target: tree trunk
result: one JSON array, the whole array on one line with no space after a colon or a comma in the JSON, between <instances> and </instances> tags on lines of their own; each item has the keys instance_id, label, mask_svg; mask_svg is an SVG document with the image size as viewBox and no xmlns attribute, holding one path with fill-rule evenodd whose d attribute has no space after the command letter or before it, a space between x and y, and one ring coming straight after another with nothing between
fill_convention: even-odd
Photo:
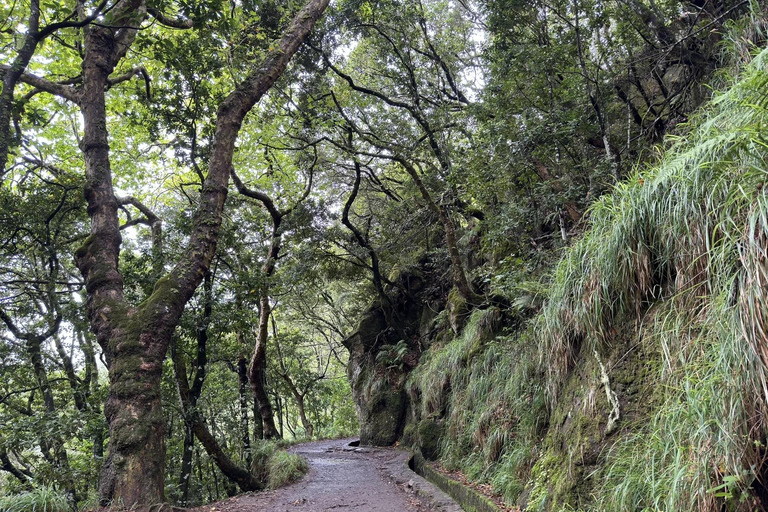
<instances>
[{"instance_id":1,"label":"tree trunk","mask_svg":"<svg viewBox=\"0 0 768 512\"><path fill-rule=\"evenodd\" d=\"M178 485L181 496L178 503L179 507L188 507L188 502L189 490L193 467L194 435L192 429L185 423L184 427L185 433L180 473Z\"/></svg>"},{"instance_id":2,"label":"tree trunk","mask_svg":"<svg viewBox=\"0 0 768 512\"><path fill-rule=\"evenodd\" d=\"M418 171L410 162L403 158L397 158L396 161L399 162L412 178L432 213L438 217L444 229L447 248L451 259L452 275L455 286L460 295L471 304L478 304L482 301L477 297L468 281L458 246L454 224L445 208L441 207L435 202L426 186L421 179Z\"/></svg>"},{"instance_id":3,"label":"tree trunk","mask_svg":"<svg viewBox=\"0 0 768 512\"><path fill-rule=\"evenodd\" d=\"M275 401L277 409L278 418L279 426L279 434L281 438L283 436L284 428L284 418L282 406L282 402L278 394L275 397Z\"/></svg>"},{"instance_id":4,"label":"tree trunk","mask_svg":"<svg viewBox=\"0 0 768 512\"><path fill-rule=\"evenodd\" d=\"M299 410L300 419L305 430L307 437L313 437L314 431L314 426L307 418L305 404L305 394L302 394L295 385L293 381L287 373L283 374L283 378L291 391L292 395L293 395Z\"/></svg>"},{"instance_id":5,"label":"tree trunk","mask_svg":"<svg viewBox=\"0 0 768 512\"><path fill-rule=\"evenodd\" d=\"M261 202L272 218L273 226L270 242L270 246L261 269L264 283L260 288L260 311L259 324L256 343L250 364L248 377L258 405L260 415L262 419L262 434L265 439L282 437L282 432L278 433L274 423L274 413L268 397L266 377L266 347L268 340L268 324L271 313L271 308L269 300L270 279L274 274L282 240L281 225L286 216L290 215L294 208L309 195L312 184L312 169L303 195L294 206L280 211L268 195L260 191L250 189L244 185L233 171L234 183L240 193Z\"/></svg>"},{"instance_id":6,"label":"tree trunk","mask_svg":"<svg viewBox=\"0 0 768 512\"><path fill-rule=\"evenodd\" d=\"M241 439L244 456L244 460L247 468L251 468L252 464L251 446L248 416L248 387L247 362L244 357L240 357L237 365L237 369L239 385L239 402L241 430Z\"/></svg>"},{"instance_id":7,"label":"tree trunk","mask_svg":"<svg viewBox=\"0 0 768 512\"><path fill-rule=\"evenodd\" d=\"M18 479L24 487L28 487L33 476L32 474L22 469L16 467L11 461L6 449L2 448L0 451L0 469L9 473Z\"/></svg>"},{"instance_id":8,"label":"tree trunk","mask_svg":"<svg viewBox=\"0 0 768 512\"><path fill-rule=\"evenodd\" d=\"M288 63L327 6L329 0L309 0L262 62L255 64L250 74L222 101L218 110L207 175L201 193L188 244L176 267L156 284L153 294L138 308L129 306L124 299L123 282L118 267L121 239L110 165L105 94L109 76L127 52L147 11L143 0L120 0L112 7L110 26L94 25L85 29L85 52L79 101L84 123L84 132L81 144L86 168L85 194L91 226L90 235L75 255L77 266L86 280L88 318L107 359L110 377L110 388L105 410L110 432L109 455L101 470L99 502L129 508L136 506L143 507L164 501L163 479L165 456L160 389L162 365L173 332L184 308L210 267L218 239L236 139L245 116L284 71Z\"/></svg>"},{"instance_id":9,"label":"tree trunk","mask_svg":"<svg viewBox=\"0 0 768 512\"><path fill-rule=\"evenodd\" d=\"M253 400L252 407L254 423L254 439L257 440L264 439L264 434L263 423L258 407L258 402L253 395Z\"/></svg>"},{"instance_id":10,"label":"tree trunk","mask_svg":"<svg viewBox=\"0 0 768 512\"><path fill-rule=\"evenodd\" d=\"M314 434L314 426L308 419L305 408L304 397L302 396L299 398L297 398L297 404L299 409L300 417L303 426L307 437L312 438Z\"/></svg>"},{"instance_id":11,"label":"tree trunk","mask_svg":"<svg viewBox=\"0 0 768 512\"><path fill-rule=\"evenodd\" d=\"M207 427L203 418L197 409L197 402L202 384L200 373L206 362L198 360L198 364L202 364L196 372L195 381L191 390L187 380L185 363L181 354L172 349L172 356L177 385L183 414L187 427L200 442L211 459L227 478L238 485L243 492L259 490L264 486L250 473L250 467L241 468L231 459L221 447L216 439ZM198 359L205 358L204 352L198 346ZM200 331L197 336L200 342Z\"/></svg>"},{"instance_id":12,"label":"tree trunk","mask_svg":"<svg viewBox=\"0 0 768 512\"><path fill-rule=\"evenodd\" d=\"M27 335L27 350L31 360L34 374L42 394L46 411L52 416L56 414L56 407L52 391L42 359L41 344L48 336ZM59 479L66 491L72 498L75 504L79 499L71 472L68 456L63 439L58 435L53 435L46 439L41 437L41 448L45 451L52 450L55 465L61 472Z\"/></svg>"},{"instance_id":13,"label":"tree trunk","mask_svg":"<svg viewBox=\"0 0 768 512\"><path fill-rule=\"evenodd\" d=\"M262 296L260 303L260 314L257 340L249 368L249 379L253 393L257 401L263 427L263 439L269 439L282 438L275 425L272 407L266 388L266 343L268 336L268 321L271 310L268 296Z\"/></svg>"},{"instance_id":14,"label":"tree trunk","mask_svg":"<svg viewBox=\"0 0 768 512\"><path fill-rule=\"evenodd\" d=\"M193 413L191 422L194 434L204 448L211 459L226 477L238 485L243 492L261 490L263 486L248 469L241 468L231 460L227 454L222 449L201 418L198 413Z\"/></svg>"},{"instance_id":15,"label":"tree trunk","mask_svg":"<svg viewBox=\"0 0 768 512\"><path fill-rule=\"evenodd\" d=\"M77 335L80 347L83 352L85 361L85 377L82 388L86 389L85 393L86 397L90 397L94 393L98 391L99 386L99 372L93 344L85 332L78 330ZM104 430L101 424L93 425L93 431L92 436L93 444L92 453L98 464L100 464L104 456ZM96 407L89 403L88 407L96 410Z\"/></svg>"},{"instance_id":16,"label":"tree trunk","mask_svg":"<svg viewBox=\"0 0 768 512\"><path fill-rule=\"evenodd\" d=\"M361 183L361 168L360 163L356 157L354 160L355 172L355 179L352 190L343 208L341 220L343 225L347 227L352 233L360 247L366 250L369 256L373 283L379 297L381 303L381 307L387 326L393 329L403 339L407 338L400 321L396 317L396 312L389 297L385 291L383 281L381 274L378 255L369 240L367 235L365 235L354 225L349 217L350 212L358 194ZM352 130L349 131L348 142L350 151L354 151L352 144Z\"/></svg>"},{"instance_id":17,"label":"tree trunk","mask_svg":"<svg viewBox=\"0 0 768 512\"><path fill-rule=\"evenodd\" d=\"M31 60L40 39L39 28L40 13L39 0L30 0L30 13L23 43L10 67L3 77L3 86L0 95L0 181L4 175L9 153L11 146L11 119L13 108L14 90L22 74Z\"/></svg>"},{"instance_id":18,"label":"tree trunk","mask_svg":"<svg viewBox=\"0 0 768 512\"><path fill-rule=\"evenodd\" d=\"M116 340L110 371L110 388L105 410L110 432L109 453L102 469L99 490L102 505L117 504L129 508L137 505L154 504L164 501L164 486L165 452L163 414L160 396L160 386L163 358L169 335L165 333L154 334L145 332L136 337L127 333Z\"/></svg>"}]
</instances>

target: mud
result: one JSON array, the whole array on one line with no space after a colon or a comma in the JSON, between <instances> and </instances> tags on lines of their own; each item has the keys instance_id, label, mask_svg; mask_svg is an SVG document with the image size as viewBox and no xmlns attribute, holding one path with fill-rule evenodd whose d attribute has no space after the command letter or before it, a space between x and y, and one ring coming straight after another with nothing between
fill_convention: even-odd
<instances>
[{"instance_id":1,"label":"mud","mask_svg":"<svg viewBox=\"0 0 768 512\"><path fill-rule=\"evenodd\" d=\"M299 482L276 490L242 495L232 499L196 508L193 512L324 512L328 511L393 512L432 512L454 509L437 504L431 492L424 490L423 479L403 467L407 460L402 451L392 449L348 446L352 439L342 439L309 443L295 446L290 450L306 458L310 467L309 473Z\"/></svg>"}]
</instances>

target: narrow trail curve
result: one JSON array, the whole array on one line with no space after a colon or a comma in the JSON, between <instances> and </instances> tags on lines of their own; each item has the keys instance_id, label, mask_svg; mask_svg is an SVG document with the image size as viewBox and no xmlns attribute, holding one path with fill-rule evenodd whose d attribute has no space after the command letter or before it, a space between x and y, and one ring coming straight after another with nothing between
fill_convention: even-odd
<instances>
[{"instance_id":1,"label":"narrow trail curve","mask_svg":"<svg viewBox=\"0 0 768 512\"><path fill-rule=\"evenodd\" d=\"M352 448L347 446L352 439L320 441L293 446L290 451L306 458L310 466L310 472L299 482L276 490L245 495L197 508L195 512L324 512L328 511L387 512L431 512L445 509L441 507L433 507L415 493L409 491L412 480L395 484L390 475L405 463L403 452L385 448ZM412 478L421 480L414 474Z\"/></svg>"}]
</instances>

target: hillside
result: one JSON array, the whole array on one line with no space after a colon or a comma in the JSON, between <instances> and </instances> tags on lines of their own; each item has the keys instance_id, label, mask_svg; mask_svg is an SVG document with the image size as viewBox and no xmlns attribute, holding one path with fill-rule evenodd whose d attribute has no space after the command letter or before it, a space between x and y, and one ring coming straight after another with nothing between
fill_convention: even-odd
<instances>
[{"instance_id":1,"label":"hillside","mask_svg":"<svg viewBox=\"0 0 768 512\"><path fill-rule=\"evenodd\" d=\"M535 511L743 511L768 509L766 296L768 63L768 3L761 0L304 0L63 0L55 2L0 2L0 371L0 512L126 509L139 511L206 506L239 494L270 491L301 476L309 467L288 445L359 434L363 444L407 447L513 508Z\"/></svg>"},{"instance_id":2,"label":"hillside","mask_svg":"<svg viewBox=\"0 0 768 512\"><path fill-rule=\"evenodd\" d=\"M429 313L430 299L420 298L420 306L408 305L410 333L428 348L411 371L407 357L402 357L396 372L391 361L375 354L390 354L391 344L367 351L367 360L350 367L364 438L374 443L390 443L397 435L449 469L459 469L477 481L490 483L506 500L529 510L764 510L768 504L764 483L766 475L766 305L768 205L765 187L768 151L764 130L768 103L768 51L761 51L730 85L694 114L685 135L678 138L656 164L632 175L591 206L584 231L533 292L522 286L513 306L459 307L449 301L437 315ZM348 343L372 344L370 313Z\"/></svg>"}]
</instances>

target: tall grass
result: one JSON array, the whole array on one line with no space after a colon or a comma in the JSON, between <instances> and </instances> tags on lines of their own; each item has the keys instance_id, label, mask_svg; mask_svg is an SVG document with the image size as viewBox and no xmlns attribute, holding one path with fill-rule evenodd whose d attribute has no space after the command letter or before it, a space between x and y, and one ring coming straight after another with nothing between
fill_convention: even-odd
<instances>
[{"instance_id":1,"label":"tall grass","mask_svg":"<svg viewBox=\"0 0 768 512\"><path fill-rule=\"evenodd\" d=\"M657 314L646 340L662 354L662 379L666 384L665 401L651 423L636 437L623 440L611 451L597 510L720 510L725 501L730 510L752 510L755 504L748 487L763 476L768 407L768 334L768 192L765 188L768 166L768 51L763 51L745 68L739 80L698 114L690 134L676 142L656 168L642 172L616 187L613 194L598 201L590 210L591 229L565 256L554 273L551 292L538 323L545 335L542 353L547 371L547 391L553 403L579 351L604 351L611 342L613 322L630 314L640 319L651 303L663 303L663 313Z\"/></svg>"},{"instance_id":2,"label":"tall grass","mask_svg":"<svg viewBox=\"0 0 768 512\"><path fill-rule=\"evenodd\" d=\"M421 418L443 417L446 428L442 443L442 460L449 468L463 470L472 480L487 482L511 504L523 490L535 457L533 452L547 418L546 403L538 371L536 347L530 330L510 335L494 335L498 311L492 309L473 313L461 335L440 347L432 347L408 379L410 391L420 405Z\"/></svg>"},{"instance_id":3,"label":"tall grass","mask_svg":"<svg viewBox=\"0 0 768 512\"><path fill-rule=\"evenodd\" d=\"M42 486L21 494L3 497L0 497L0 512L65 512L72 509L70 502L65 495L48 486Z\"/></svg>"},{"instance_id":4,"label":"tall grass","mask_svg":"<svg viewBox=\"0 0 768 512\"><path fill-rule=\"evenodd\" d=\"M309 470L308 462L299 455L290 453L284 449L287 444L283 441L259 440L252 447L252 459L251 472L270 489L274 489L298 480Z\"/></svg>"},{"instance_id":5,"label":"tall grass","mask_svg":"<svg viewBox=\"0 0 768 512\"><path fill-rule=\"evenodd\" d=\"M275 489L296 481L309 471L309 466L306 460L299 455L283 451L276 451L268 460L267 466L268 474L268 488Z\"/></svg>"}]
</instances>

